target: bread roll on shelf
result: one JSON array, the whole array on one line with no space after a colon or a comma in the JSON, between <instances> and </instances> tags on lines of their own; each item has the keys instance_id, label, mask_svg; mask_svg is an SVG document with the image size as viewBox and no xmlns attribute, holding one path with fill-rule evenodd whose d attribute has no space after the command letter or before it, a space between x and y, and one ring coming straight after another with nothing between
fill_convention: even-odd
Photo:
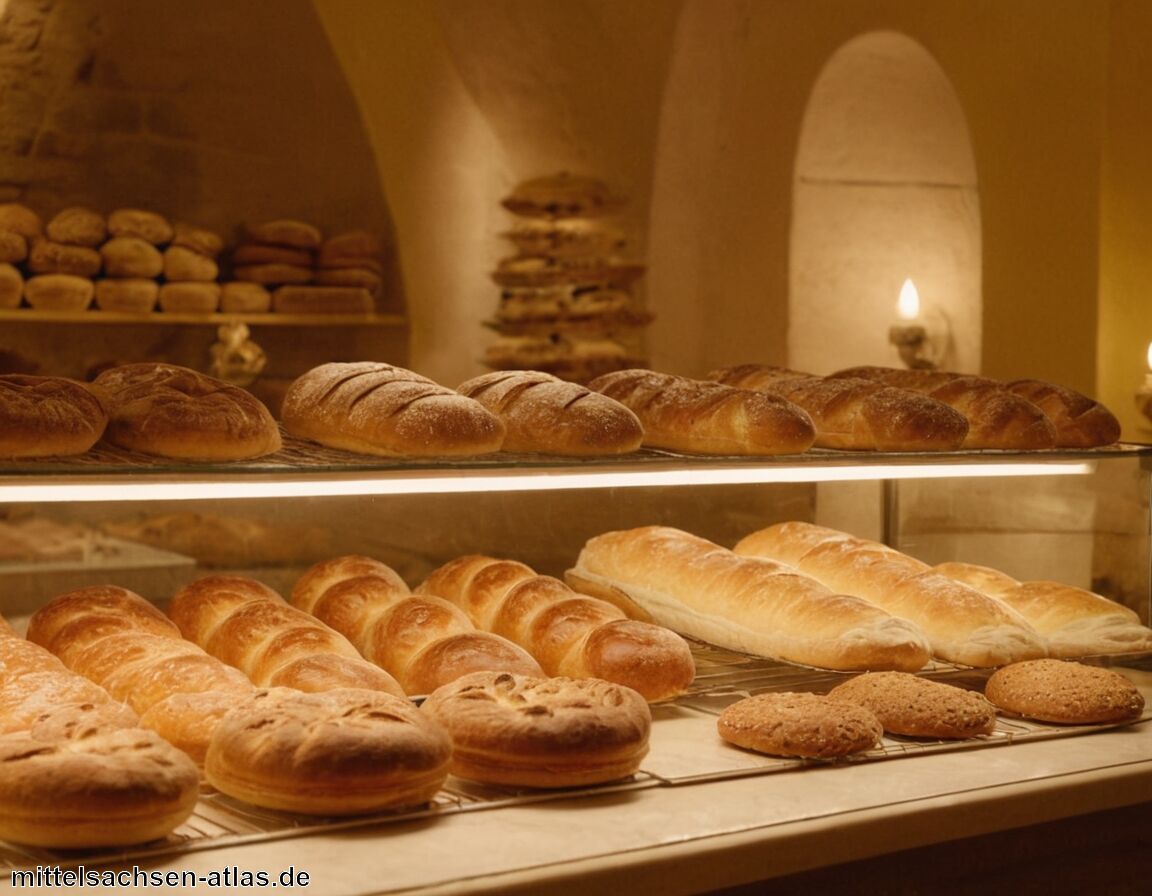
<instances>
[{"instance_id":1,"label":"bread roll on shelf","mask_svg":"<svg viewBox=\"0 0 1152 896\"><path fill-rule=\"evenodd\" d=\"M802 453L812 446L817 433L808 415L786 399L774 395L642 369L628 369L605 374L588 383L590 388L622 403L637 415L644 429L644 445L695 454L742 455L772 455Z\"/></svg>"},{"instance_id":2,"label":"bread roll on shelf","mask_svg":"<svg viewBox=\"0 0 1152 896\"><path fill-rule=\"evenodd\" d=\"M525 564L478 555L466 555L449 562L431 573L416 589L416 594L440 596L462 608L478 628L504 636L527 650L539 663L547 675L575 678L599 678L632 688L650 701L667 700L683 692L695 677L695 666L689 647L679 635L659 625L628 617L622 610L609 602L577 593L557 578L538 575Z\"/></svg>"},{"instance_id":3,"label":"bread roll on shelf","mask_svg":"<svg viewBox=\"0 0 1152 896\"><path fill-rule=\"evenodd\" d=\"M923 667L931 655L924 635L917 626L857 597L839 594L783 563L743 557L709 541L671 527L651 526L605 533L588 540L566 578L576 589L635 603L659 623L679 632L730 649L807 666L844 671L893 669L912 672Z\"/></svg>"},{"instance_id":4,"label":"bread roll on shelf","mask_svg":"<svg viewBox=\"0 0 1152 896\"><path fill-rule=\"evenodd\" d=\"M776 524L746 536L733 548L738 555L794 564L798 570L834 590L859 597L917 625L927 637L934 655L943 660L974 667L990 667L1046 655L1047 644L1019 613L976 590L932 571L927 564L882 544L809 523L795 521Z\"/></svg>"},{"instance_id":5,"label":"bread roll on shelf","mask_svg":"<svg viewBox=\"0 0 1152 896\"><path fill-rule=\"evenodd\" d=\"M968 435L968 421L959 411L926 395L862 379L821 377L777 367L748 364L715 370L708 374L708 379L735 387L774 394L793 402L811 416L816 432L815 443L818 447L851 450L900 451L945 451L959 449Z\"/></svg>"},{"instance_id":6,"label":"bread roll on shelf","mask_svg":"<svg viewBox=\"0 0 1152 896\"><path fill-rule=\"evenodd\" d=\"M101 401L85 385L65 378L18 374L0 375L0 457L9 458L42 457L82 454L92 448L103 434L108 422L108 415Z\"/></svg>"},{"instance_id":7,"label":"bread roll on shelf","mask_svg":"<svg viewBox=\"0 0 1152 896\"><path fill-rule=\"evenodd\" d=\"M968 585L1002 602L1023 616L1048 643L1050 656L1067 658L1106 654L1152 651L1152 629L1142 624L1139 615L1131 609L1094 592L1053 581L1020 581L989 567L954 561L935 565L936 572Z\"/></svg>"},{"instance_id":8,"label":"bread roll on shelf","mask_svg":"<svg viewBox=\"0 0 1152 896\"><path fill-rule=\"evenodd\" d=\"M1071 389L1057 384L1031 379L1023 379L1007 382L1006 387L1009 391L1030 401L1039 407L1053 424L1056 431L1056 444L1061 447L1076 448L1088 448L1112 444L1119 440L1121 433L1120 423L1111 411L1098 402Z\"/></svg>"},{"instance_id":9,"label":"bread roll on shelf","mask_svg":"<svg viewBox=\"0 0 1152 896\"><path fill-rule=\"evenodd\" d=\"M348 554L315 564L297 582L291 599L295 607L313 615L346 637L364 657L393 675L407 694L426 695L440 687L472 672L505 672L531 676L544 675L540 666L522 647L502 637L478 629L461 609L442 598L430 595L412 595L406 583L388 566L371 558Z\"/></svg>"},{"instance_id":10,"label":"bread roll on shelf","mask_svg":"<svg viewBox=\"0 0 1152 896\"><path fill-rule=\"evenodd\" d=\"M404 691L391 675L363 658L345 637L305 612L288 604L278 593L252 578L217 575L198 578L175 593L167 611L185 638L199 645L212 655L244 673L254 684L264 687L289 687L309 693L342 688L362 688L404 696Z\"/></svg>"}]
</instances>

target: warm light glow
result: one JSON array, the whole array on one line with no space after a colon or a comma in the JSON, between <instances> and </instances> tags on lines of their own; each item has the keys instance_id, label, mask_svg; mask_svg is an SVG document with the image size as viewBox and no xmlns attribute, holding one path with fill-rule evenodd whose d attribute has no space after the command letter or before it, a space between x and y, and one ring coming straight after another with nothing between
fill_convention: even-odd
<instances>
[{"instance_id":1,"label":"warm light glow","mask_svg":"<svg viewBox=\"0 0 1152 896\"><path fill-rule=\"evenodd\" d=\"M1152 368L1152 342L1150 342L1147 351L1146 355L1147 365L1150 371Z\"/></svg>"},{"instance_id":2,"label":"warm light glow","mask_svg":"<svg viewBox=\"0 0 1152 896\"><path fill-rule=\"evenodd\" d=\"M911 321L920 316L920 301L917 289L911 279L906 279L900 291L897 306L897 312L902 320Z\"/></svg>"}]
</instances>

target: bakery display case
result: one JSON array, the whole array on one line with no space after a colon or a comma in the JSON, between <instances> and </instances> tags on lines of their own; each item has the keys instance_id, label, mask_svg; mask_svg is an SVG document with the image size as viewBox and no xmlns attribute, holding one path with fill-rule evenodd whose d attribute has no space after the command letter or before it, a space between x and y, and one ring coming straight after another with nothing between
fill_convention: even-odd
<instances>
[{"instance_id":1,"label":"bakery display case","mask_svg":"<svg viewBox=\"0 0 1152 896\"><path fill-rule=\"evenodd\" d=\"M547 575L563 576L589 538L613 530L656 524L679 528L729 547L753 530L786 520L808 520L886 542L931 564L955 559L996 567L1019 579L1050 578L1098 591L1150 620L1149 507L1152 448L1127 444L1081 451L864 454L821 450L772 458L701 458L647 450L623 458L570 461L527 455L415 462L359 457L286 438L284 450L261 460L226 464L161 463L104 447L74 459L6 463L0 475L0 498L14 546L0 611L17 626L57 592L90 584L122 584L163 606L181 584L213 571L248 575L285 594L309 565L337 554L360 553L383 560L414 586L442 563L469 552L516 559ZM566 892L626 882L682 893L732 886L902 849L1133 805L1152 800L1152 738L1147 713L1125 725L1060 725L999 716L992 733L955 742L886 736L880 747L837 761L777 758L733 748L716 735L716 718L726 705L751 694L795 690L825 692L845 676L692 643L698 675L685 695L654 706L650 748L636 775L613 784L557 790L502 788L452 779L427 807L364 817L308 817L251 808L214 792L203 795L193 816L165 840L126 850L76 853L3 845L5 876L40 868L141 869L158 873L307 873L314 892ZM1089 662L1119 668L1149 696L1152 666L1143 653L1089 658ZM921 675L980 690L990 671L932 661Z\"/></svg>"}]
</instances>

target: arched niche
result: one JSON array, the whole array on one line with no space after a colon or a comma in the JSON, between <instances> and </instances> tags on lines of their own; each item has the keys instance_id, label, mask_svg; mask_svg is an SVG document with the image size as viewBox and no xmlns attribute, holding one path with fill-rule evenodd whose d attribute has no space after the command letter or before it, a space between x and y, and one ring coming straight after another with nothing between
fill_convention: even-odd
<instances>
[{"instance_id":1,"label":"arched niche","mask_svg":"<svg viewBox=\"0 0 1152 896\"><path fill-rule=\"evenodd\" d=\"M945 319L952 338L942 364L954 369L977 371L981 362L981 234L976 169L964 112L948 78L931 54L919 42L895 32L870 32L848 41L830 57L814 84L804 116L795 163L791 236L788 353L790 366L820 374L856 364L900 365L896 350L888 341L889 326L897 320L896 305L903 280L911 277L919 293L923 317L933 327Z\"/></svg>"}]
</instances>

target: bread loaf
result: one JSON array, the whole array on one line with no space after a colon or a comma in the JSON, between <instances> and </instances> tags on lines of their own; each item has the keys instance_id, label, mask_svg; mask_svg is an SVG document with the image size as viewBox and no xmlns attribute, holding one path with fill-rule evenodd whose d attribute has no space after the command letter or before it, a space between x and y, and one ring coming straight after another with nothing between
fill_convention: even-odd
<instances>
[{"instance_id":1,"label":"bread loaf","mask_svg":"<svg viewBox=\"0 0 1152 896\"><path fill-rule=\"evenodd\" d=\"M262 456L277 451L281 446L279 431L268 409L246 390L190 369L168 364L144 362L104 370L94 381L94 386L106 400L111 417L104 438L116 446L153 455L196 461L238 460Z\"/></svg>"},{"instance_id":2,"label":"bread loaf","mask_svg":"<svg viewBox=\"0 0 1152 896\"><path fill-rule=\"evenodd\" d=\"M1011 392L1026 399L1039 407L1055 427L1057 447L1086 448L1110 445L1119 440L1121 433L1120 423L1114 415L1100 403L1069 388L1056 384L1030 379L1010 381L1005 386Z\"/></svg>"},{"instance_id":3,"label":"bread loaf","mask_svg":"<svg viewBox=\"0 0 1152 896\"><path fill-rule=\"evenodd\" d=\"M1152 630L1142 624L1136 612L1103 596L1087 590L1051 581L1035 581L1021 582L992 568L959 562L947 562L934 567L936 572L968 585L1004 603L1023 616L1036 631L1047 640L1050 656L1065 658L1152 650Z\"/></svg>"},{"instance_id":4,"label":"bread loaf","mask_svg":"<svg viewBox=\"0 0 1152 896\"><path fill-rule=\"evenodd\" d=\"M650 622L627 618L622 610L608 602L579 594L557 579L539 575L522 563L470 554L456 559L435 570L416 590L418 594L441 596L462 608L478 628L504 636L527 650L550 677L599 678L634 689L650 701L669 699L686 690L696 674L689 646L676 634Z\"/></svg>"},{"instance_id":5,"label":"bread loaf","mask_svg":"<svg viewBox=\"0 0 1152 896\"><path fill-rule=\"evenodd\" d=\"M560 455L579 456L621 454L637 450L643 441L643 430L637 416L619 402L579 385L562 380L548 373L533 371L497 371L467 380L456 391L478 401L501 419L507 429L502 450L516 452L542 452Z\"/></svg>"},{"instance_id":6,"label":"bread loaf","mask_svg":"<svg viewBox=\"0 0 1152 896\"><path fill-rule=\"evenodd\" d=\"M605 374L588 383L590 388L622 403L636 414L644 429L644 445L695 454L752 455L776 455L805 452L815 441L815 429L808 415L790 402L778 396L641 369L630 369Z\"/></svg>"},{"instance_id":7,"label":"bread loaf","mask_svg":"<svg viewBox=\"0 0 1152 896\"><path fill-rule=\"evenodd\" d=\"M12 458L39 457L80 454L89 450L102 436L108 423L108 415L99 399L82 384L63 378L16 374L0 375L0 457Z\"/></svg>"},{"instance_id":8,"label":"bread loaf","mask_svg":"<svg viewBox=\"0 0 1152 896\"><path fill-rule=\"evenodd\" d=\"M1023 397L1008 390L1002 383L986 378L940 371L916 370L864 366L845 369L832 374L833 378L867 379L900 388L922 393L951 406L965 416L970 427L962 447L968 449L999 449L1026 450L1052 448L1057 444L1055 427L1038 407Z\"/></svg>"},{"instance_id":9,"label":"bread loaf","mask_svg":"<svg viewBox=\"0 0 1152 896\"><path fill-rule=\"evenodd\" d=\"M199 578L180 589L169 602L168 613L185 638L201 646L210 654L243 672L254 684L263 687L289 687L309 692L346 688L376 689L402 697L404 692L391 675L361 657L345 637L304 612L289 605L277 592L255 580L239 576L216 575Z\"/></svg>"},{"instance_id":10,"label":"bread loaf","mask_svg":"<svg viewBox=\"0 0 1152 896\"><path fill-rule=\"evenodd\" d=\"M413 372L381 362L327 363L305 373L290 385L283 402L282 421L288 433L337 448L373 455L430 457L486 454L499 450L504 437L504 425L482 405Z\"/></svg>"},{"instance_id":11,"label":"bread loaf","mask_svg":"<svg viewBox=\"0 0 1152 896\"><path fill-rule=\"evenodd\" d=\"M988 667L1046 655L1045 642L1018 613L969 587L932 571L926 564L882 544L804 522L779 523L746 536L734 548L736 554L794 564L799 571L834 590L859 597L918 626L927 637L934 655L941 659L974 667Z\"/></svg>"},{"instance_id":12,"label":"bread loaf","mask_svg":"<svg viewBox=\"0 0 1152 896\"><path fill-rule=\"evenodd\" d=\"M731 386L774 394L793 402L810 416L816 429L815 445L823 448L886 451L944 451L958 449L968 435L968 421L957 410L928 396L862 379L820 377L776 367L750 364L716 370L707 375L709 379Z\"/></svg>"},{"instance_id":13,"label":"bread loaf","mask_svg":"<svg viewBox=\"0 0 1152 896\"><path fill-rule=\"evenodd\" d=\"M1140 718L1145 706L1144 697L1134 683L1115 670L1064 660L1043 658L1009 665L994 672L986 682L985 695L1000 710L1036 720L1061 724L1094 724L1123 722Z\"/></svg>"},{"instance_id":14,"label":"bread loaf","mask_svg":"<svg viewBox=\"0 0 1152 896\"><path fill-rule=\"evenodd\" d=\"M294 606L314 616L345 636L363 656L393 675L407 694L424 695L471 672L508 672L531 676L543 675L539 665L522 647L492 633L479 631L463 611L446 600L430 595L415 596L389 566L369 558L350 554L313 565L298 581L291 596Z\"/></svg>"},{"instance_id":15,"label":"bread loaf","mask_svg":"<svg viewBox=\"0 0 1152 896\"><path fill-rule=\"evenodd\" d=\"M829 759L866 751L879 745L883 733L881 724L874 713L864 706L832 700L822 695L803 692L770 692L750 696L727 706L717 720L717 732L723 739L740 747L776 756Z\"/></svg>"},{"instance_id":16,"label":"bread loaf","mask_svg":"<svg viewBox=\"0 0 1152 896\"><path fill-rule=\"evenodd\" d=\"M911 671L921 668L929 658L928 644L918 627L862 599L836 593L786 564L740 556L695 535L668 527L651 526L599 535L587 541L567 579L578 589L600 594L612 589L639 605L661 624L686 634L730 649L804 665L837 670L893 669Z\"/></svg>"},{"instance_id":17,"label":"bread loaf","mask_svg":"<svg viewBox=\"0 0 1152 896\"><path fill-rule=\"evenodd\" d=\"M91 305L95 292L94 282L86 276L58 273L32 275L24 282L24 296L28 304L35 310L58 312L69 312L84 311Z\"/></svg>"},{"instance_id":18,"label":"bread loaf","mask_svg":"<svg viewBox=\"0 0 1152 896\"><path fill-rule=\"evenodd\" d=\"M114 238L121 237L135 237L143 239L153 245L167 244L173 239L174 231L172 224L162 215L152 211L129 208L119 208L109 214L107 222L108 233Z\"/></svg>"},{"instance_id":19,"label":"bread loaf","mask_svg":"<svg viewBox=\"0 0 1152 896\"><path fill-rule=\"evenodd\" d=\"M139 278L126 278L122 279L106 279L95 282L96 305L101 311L144 313L153 311L156 307L160 286L155 280Z\"/></svg>"},{"instance_id":20,"label":"bread loaf","mask_svg":"<svg viewBox=\"0 0 1152 896\"><path fill-rule=\"evenodd\" d=\"M80 206L72 206L61 210L48 220L45 230L48 237L58 243L88 247L97 247L107 238L107 225L104 216L95 210Z\"/></svg>"}]
</instances>

